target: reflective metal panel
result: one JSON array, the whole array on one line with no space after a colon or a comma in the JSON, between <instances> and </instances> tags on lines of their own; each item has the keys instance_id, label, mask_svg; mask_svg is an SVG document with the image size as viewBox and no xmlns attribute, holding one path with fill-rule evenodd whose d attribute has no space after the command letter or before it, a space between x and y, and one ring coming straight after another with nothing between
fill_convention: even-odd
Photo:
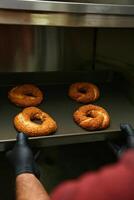
<instances>
[{"instance_id":1,"label":"reflective metal panel","mask_svg":"<svg viewBox=\"0 0 134 200\"><path fill-rule=\"evenodd\" d=\"M123 5L134 5L134 1L132 0L62 0L64 2L74 2L87 3L102 4L108 4ZM57 1L56 0L53 0L53 1ZM58 1L59 1L61 0L57 0ZM37 1L39 0L35 0Z\"/></svg>"},{"instance_id":2,"label":"reflective metal panel","mask_svg":"<svg viewBox=\"0 0 134 200\"><path fill-rule=\"evenodd\" d=\"M128 15L134 15L134 5L130 3L125 5L120 3L112 4L112 2L111 0L111 4L105 3L106 1L103 3L94 3L93 1L89 1L92 3L82 2L84 1L78 2L70 2L58 1L54 1L28 0L17 0L19 1L13 0L1 0L0 3L0 8L6 9L10 9L29 10L44 11L57 12L76 13L86 13L105 14L109 14Z\"/></svg>"},{"instance_id":3,"label":"reflective metal panel","mask_svg":"<svg viewBox=\"0 0 134 200\"><path fill-rule=\"evenodd\" d=\"M93 14L83 14L55 13L50 13L52 12L46 13L29 12L21 11L14 11L4 10L0 10L0 24L9 24L14 25L12 24L23 25L38 25L49 26L68 27L130 27L134 27L134 17L132 16L107 15Z\"/></svg>"},{"instance_id":4,"label":"reflective metal panel","mask_svg":"<svg viewBox=\"0 0 134 200\"><path fill-rule=\"evenodd\" d=\"M55 28L44 29L40 27L36 28L37 27L23 26L0 26L0 71L4 71L8 72L15 71L21 72L22 71L37 71L48 70L48 65L49 67L49 71L53 71L56 70L55 67L59 66L59 49L58 51L59 45L58 34L58 30ZM50 50L50 46L51 48L51 53Z\"/></svg>"},{"instance_id":5,"label":"reflective metal panel","mask_svg":"<svg viewBox=\"0 0 134 200\"><path fill-rule=\"evenodd\" d=\"M91 67L92 63L93 34L93 29L85 28L87 29L77 28L67 28L49 27L33 26L29 26L1 25L0 28L0 72L27 72L48 71L71 70L75 69L79 70L84 69L83 65L87 68Z\"/></svg>"}]
</instances>

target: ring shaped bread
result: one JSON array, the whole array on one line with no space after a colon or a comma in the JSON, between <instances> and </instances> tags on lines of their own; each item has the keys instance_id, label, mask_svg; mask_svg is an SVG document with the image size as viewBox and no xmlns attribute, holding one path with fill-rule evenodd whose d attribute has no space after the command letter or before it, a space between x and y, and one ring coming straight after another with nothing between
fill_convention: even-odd
<instances>
[{"instance_id":1,"label":"ring shaped bread","mask_svg":"<svg viewBox=\"0 0 134 200\"><path fill-rule=\"evenodd\" d=\"M99 98L100 95L99 88L94 84L86 82L79 82L72 84L69 89L69 95L70 97L78 102L85 103L89 103L94 101Z\"/></svg>"},{"instance_id":2,"label":"ring shaped bread","mask_svg":"<svg viewBox=\"0 0 134 200\"><path fill-rule=\"evenodd\" d=\"M20 132L26 133L27 135L32 136L41 136L50 134L56 131L57 129L57 125L55 121L49 115L38 108L36 107L26 107L28 108L24 108L22 112L15 116L14 121L14 125L16 129ZM37 122L38 120L38 124Z\"/></svg>"},{"instance_id":3,"label":"ring shaped bread","mask_svg":"<svg viewBox=\"0 0 134 200\"><path fill-rule=\"evenodd\" d=\"M8 97L12 103L13 103L18 106L22 107L35 106L39 104L40 104L43 99L43 94L39 88L32 84L23 84L25 85L20 85L15 87L9 91L8 96Z\"/></svg>"},{"instance_id":4,"label":"ring shaped bread","mask_svg":"<svg viewBox=\"0 0 134 200\"><path fill-rule=\"evenodd\" d=\"M86 105L79 107L79 109L74 112L73 117L75 122L81 127L87 130L97 130L104 129L108 127L110 123L110 119L109 115L105 109L99 106L90 104L88 105Z\"/></svg>"}]
</instances>

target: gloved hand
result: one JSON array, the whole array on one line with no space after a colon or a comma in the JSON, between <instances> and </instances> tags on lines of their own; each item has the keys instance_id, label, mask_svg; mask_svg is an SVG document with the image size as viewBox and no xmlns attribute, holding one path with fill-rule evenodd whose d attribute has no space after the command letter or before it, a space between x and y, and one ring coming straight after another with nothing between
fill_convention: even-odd
<instances>
[{"instance_id":1,"label":"gloved hand","mask_svg":"<svg viewBox=\"0 0 134 200\"><path fill-rule=\"evenodd\" d=\"M8 159L11 164L12 165L16 176L23 173L30 173L35 174L39 179L39 170L38 170L34 159L33 154L28 144L28 137L23 133L18 133L17 136L17 140L15 145L14 148L6 153Z\"/></svg>"},{"instance_id":2,"label":"gloved hand","mask_svg":"<svg viewBox=\"0 0 134 200\"><path fill-rule=\"evenodd\" d=\"M123 133L126 135L127 139L127 145L126 143L128 149L129 148L134 148L134 130L131 125L126 123L127 124L121 124L120 127Z\"/></svg>"},{"instance_id":3,"label":"gloved hand","mask_svg":"<svg viewBox=\"0 0 134 200\"><path fill-rule=\"evenodd\" d=\"M120 127L121 131L125 138L125 143L121 144L123 145L116 144L110 141L108 141L108 144L113 151L117 156L117 157L121 157L126 150L130 148L134 148L134 130L130 124L126 123L122 123L121 125L120 123Z\"/></svg>"}]
</instances>

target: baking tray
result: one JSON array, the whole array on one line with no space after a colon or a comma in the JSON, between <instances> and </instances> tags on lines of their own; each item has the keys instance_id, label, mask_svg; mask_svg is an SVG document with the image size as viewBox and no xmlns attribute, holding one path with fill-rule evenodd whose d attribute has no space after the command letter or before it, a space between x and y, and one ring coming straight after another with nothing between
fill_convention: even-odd
<instances>
[{"instance_id":1,"label":"baking tray","mask_svg":"<svg viewBox=\"0 0 134 200\"><path fill-rule=\"evenodd\" d=\"M110 127L104 130L96 131L87 131L81 128L74 122L72 117L73 113L78 107L82 105L82 104L76 102L68 97L68 90L70 83L65 83L51 84L43 83L45 84L38 85L44 93L44 101L38 107L52 116L56 121L58 125L58 129L56 133L46 136L36 137L30 138L30 143L35 147L40 147L52 145L57 145L74 143L78 143L94 141L102 141L111 138L119 136L120 132L120 123L124 123L129 122L134 126L134 106L128 99L123 90L123 88L118 85L113 86L113 84L109 83L99 83L98 85L100 89L101 95L99 99L93 103L95 104L104 107L108 112L111 118L111 122ZM16 137L17 132L13 125L13 120L14 116L20 112L22 108L17 107L9 101L7 97L8 91L15 85L5 85L7 86L2 85L0 88L1 97L0 100L0 152L8 148L15 143Z\"/></svg>"}]
</instances>

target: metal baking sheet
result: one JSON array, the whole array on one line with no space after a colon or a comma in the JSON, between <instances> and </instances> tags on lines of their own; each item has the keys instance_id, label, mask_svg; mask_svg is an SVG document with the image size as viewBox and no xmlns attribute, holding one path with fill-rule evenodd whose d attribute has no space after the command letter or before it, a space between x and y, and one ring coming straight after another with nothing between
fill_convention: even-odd
<instances>
[{"instance_id":1,"label":"metal baking sheet","mask_svg":"<svg viewBox=\"0 0 134 200\"><path fill-rule=\"evenodd\" d=\"M69 84L62 84L46 85L48 84L40 86L44 94L44 100L41 105L37 106L44 111L48 113L54 118L58 125L58 129L57 132L51 135L38 137L30 138L30 141L33 146L40 147L52 145L56 145L74 143L88 142L93 141L104 140L110 137L115 137L119 135L120 131L119 127L121 123L130 122L134 127L134 105L129 101L124 92L119 89L118 87L114 87L110 84L106 85L100 84L99 86L101 94L100 98L93 104L99 105L103 107L108 111L111 118L111 122L110 127L104 130L98 131L87 131L81 128L74 122L72 117L73 113L78 107L82 105L82 104L76 102L68 97L68 90ZM17 107L8 100L7 96L8 92L13 86L2 86L0 89L1 96L0 101L0 151L4 150L10 147L14 143L16 136L17 132L13 125L13 120L14 116L20 112L22 108Z\"/></svg>"}]
</instances>

